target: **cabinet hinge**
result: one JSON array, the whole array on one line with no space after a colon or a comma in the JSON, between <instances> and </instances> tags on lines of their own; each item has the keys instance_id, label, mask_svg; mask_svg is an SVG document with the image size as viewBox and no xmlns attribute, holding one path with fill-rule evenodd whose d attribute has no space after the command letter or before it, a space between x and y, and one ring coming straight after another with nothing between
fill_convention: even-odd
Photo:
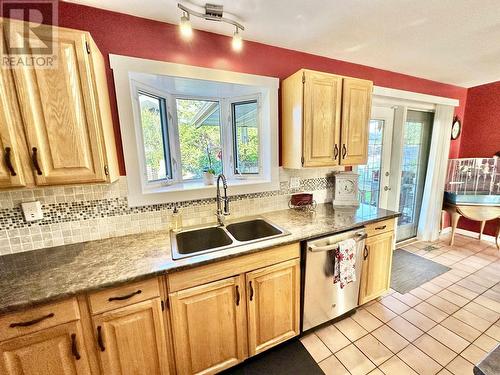
<instances>
[{"instance_id":1,"label":"cabinet hinge","mask_svg":"<svg viewBox=\"0 0 500 375\"><path fill-rule=\"evenodd\" d=\"M165 304L163 300L161 300L161 308L163 312L165 309Z\"/></svg>"},{"instance_id":2,"label":"cabinet hinge","mask_svg":"<svg viewBox=\"0 0 500 375\"><path fill-rule=\"evenodd\" d=\"M304 85L305 81L305 73L303 73L302 78L302 82Z\"/></svg>"},{"instance_id":3,"label":"cabinet hinge","mask_svg":"<svg viewBox=\"0 0 500 375\"><path fill-rule=\"evenodd\" d=\"M109 175L109 170L108 165L105 165L104 167L104 171L105 175Z\"/></svg>"},{"instance_id":4,"label":"cabinet hinge","mask_svg":"<svg viewBox=\"0 0 500 375\"><path fill-rule=\"evenodd\" d=\"M89 55L91 52L89 43L87 41L85 42L86 48L86 50Z\"/></svg>"},{"instance_id":5,"label":"cabinet hinge","mask_svg":"<svg viewBox=\"0 0 500 375\"><path fill-rule=\"evenodd\" d=\"M302 155L301 160L302 167L304 164L304 158Z\"/></svg>"}]
</instances>

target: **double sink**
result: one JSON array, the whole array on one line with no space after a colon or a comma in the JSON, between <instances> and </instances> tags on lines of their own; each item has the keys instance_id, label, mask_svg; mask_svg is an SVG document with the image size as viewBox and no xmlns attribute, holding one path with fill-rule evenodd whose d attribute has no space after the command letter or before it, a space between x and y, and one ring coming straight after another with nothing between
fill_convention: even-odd
<instances>
[{"instance_id":1,"label":"double sink","mask_svg":"<svg viewBox=\"0 0 500 375\"><path fill-rule=\"evenodd\" d=\"M218 226L216 225L192 228L176 232L171 231L171 235L172 256L174 260L180 259L225 249L229 249L237 246L287 235L290 233L283 229L263 218L255 218L237 221L232 222L226 226Z\"/></svg>"}]
</instances>

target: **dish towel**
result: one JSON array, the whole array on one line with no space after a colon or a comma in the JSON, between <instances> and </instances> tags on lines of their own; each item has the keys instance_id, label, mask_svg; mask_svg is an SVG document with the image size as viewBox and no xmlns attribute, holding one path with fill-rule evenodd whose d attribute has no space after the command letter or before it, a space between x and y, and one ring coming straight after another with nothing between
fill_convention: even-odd
<instances>
[{"instance_id":1,"label":"dish towel","mask_svg":"<svg viewBox=\"0 0 500 375\"><path fill-rule=\"evenodd\" d=\"M353 239L349 239L339 242L338 248L335 252L334 263L334 284L339 283L342 290L347 284L356 281L356 241Z\"/></svg>"}]
</instances>

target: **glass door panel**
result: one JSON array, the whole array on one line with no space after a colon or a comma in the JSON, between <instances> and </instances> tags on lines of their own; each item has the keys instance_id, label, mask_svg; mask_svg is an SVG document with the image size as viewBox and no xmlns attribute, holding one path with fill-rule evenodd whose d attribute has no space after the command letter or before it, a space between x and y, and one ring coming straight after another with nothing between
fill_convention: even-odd
<instances>
[{"instance_id":1,"label":"glass door panel","mask_svg":"<svg viewBox=\"0 0 500 375\"><path fill-rule=\"evenodd\" d=\"M382 164L382 148L384 125L384 120L380 119L371 119L369 125L368 161L366 165L358 166L360 202L362 203L377 207L379 206L380 184L380 180Z\"/></svg>"},{"instance_id":2,"label":"glass door panel","mask_svg":"<svg viewBox=\"0 0 500 375\"><path fill-rule=\"evenodd\" d=\"M399 211L402 215L398 218L397 241L401 241L416 236L427 167L429 150L433 119L433 114L429 112L424 112L408 110L405 123L403 125L403 145L401 165L401 176L399 198Z\"/></svg>"}]
</instances>

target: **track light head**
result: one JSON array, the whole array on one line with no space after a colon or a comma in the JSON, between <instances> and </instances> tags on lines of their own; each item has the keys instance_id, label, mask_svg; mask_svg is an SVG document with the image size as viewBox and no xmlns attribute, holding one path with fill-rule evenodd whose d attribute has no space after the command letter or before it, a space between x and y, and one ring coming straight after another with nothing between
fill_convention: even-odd
<instances>
[{"instance_id":1,"label":"track light head","mask_svg":"<svg viewBox=\"0 0 500 375\"><path fill-rule=\"evenodd\" d=\"M180 33L183 38L187 40L191 39L193 34L193 32L190 20L189 13L185 12L181 18L179 26L180 28Z\"/></svg>"},{"instance_id":2,"label":"track light head","mask_svg":"<svg viewBox=\"0 0 500 375\"><path fill-rule=\"evenodd\" d=\"M232 47L234 51L238 52L242 50L243 46L243 40L238 28L236 26L236 29L233 35L232 42Z\"/></svg>"}]
</instances>

